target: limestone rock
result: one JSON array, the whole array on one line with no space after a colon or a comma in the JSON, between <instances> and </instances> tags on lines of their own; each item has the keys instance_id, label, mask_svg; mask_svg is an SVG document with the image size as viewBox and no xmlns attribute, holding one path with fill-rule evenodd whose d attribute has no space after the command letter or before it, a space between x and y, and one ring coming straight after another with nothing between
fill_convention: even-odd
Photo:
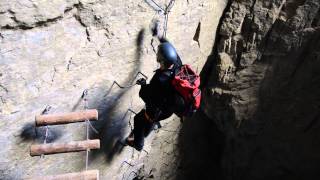
<instances>
[{"instance_id":1,"label":"limestone rock","mask_svg":"<svg viewBox=\"0 0 320 180\"><path fill-rule=\"evenodd\" d=\"M146 156L145 152L132 154L132 149L127 147L123 148L117 142L126 136L130 128L128 122L131 116L131 123L133 114L124 115L128 108L138 111L144 106L138 96L139 86L128 89L121 89L112 82L116 81L122 85L129 85L135 82L137 73L141 71L150 78L157 67L155 50L159 39L152 36L150 28L155 21L159 21L160 29L164 29L164 15L155 11L146 1L123 0L117 1L93 0L54 0L50 1L38 0L0 0L0 122L1 134L0 143L1 147L0 179L21 179L28 176L57 174L80 171L85 168L85 154L79 153L47 156L43 159L33 158L29 156L28 150L31 144L43 139L43 133L38 133L39 137L33 139L25 138L24 127L31 127L28 132L35 130L29 124L34 122L34 116L40 114L48 104L52 107L49 113L68 112L81 110L85 107L82 97L84 90L88 90L88 108L95 108L99 110L99 120L92 125L98 130L99 134L92 133L92 138L101 138L102 150L90 152L90 169L100 169L101 179L121 179L130 173L126 172L126 166L122 164L125 159L139 166L141 157ZM217 26L223 10L226 5L226 0L212 1L177 1L169 15L167 37L175 46L184 63L190 63L199 73L211 52ZM56 128L60 130L56 141L61 142L86 139L85 124L64 125L54 128L49 127L51 134L57 134ZM193 38L198 33L198 40L201 46L195 44ZM158 3L163 7L168 1L159 0ZM201 22L201 28L197 31L198 23Z\"/></svg>"},{"instance_id":2,"label":"limestone rock","mask_svg":"<svg viewBox=\"0 0 320 180\"><path fill-rule=\"evenodd\" d=\"M217 69L219 76L219 81L223 83L224 83L229 80L230 76L230 74L234 73L235 67L234 63L230 57L227 53L220 53L218 59Z\"/></svg>"},{"instance_id":3,"label":"limestone rock","mask_svg":"<svg viewBox=\"0 0 320 180\"><path fill-rule=\"evenodd\" d=\"M315 124L319 123L320 71L320 53L319 8L320 2L316 0L296 1L272 0L256 1L232 1L222 20L219 30L219 40L216 45L216 52L213 56L216 60L211 69L211 73L203 93L203 106L206 114L225 135L222 155L221 159L224 179L265 179L282 177L291 178L301 177L310 179L319 178L316 170L320 146L313 143L318 135L319 127ZM234 63L235 69L229 75L232 79L226 82L221 72L224 62L220 60L222 54Z\"/></svg>"}]
</instances>

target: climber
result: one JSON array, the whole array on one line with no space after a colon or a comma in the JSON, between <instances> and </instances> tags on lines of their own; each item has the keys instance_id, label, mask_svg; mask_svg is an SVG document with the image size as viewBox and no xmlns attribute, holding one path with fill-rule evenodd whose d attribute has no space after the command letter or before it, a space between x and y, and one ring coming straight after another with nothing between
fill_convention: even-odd
<instances>
[{"instance_id":1,"label":"climber","mask_svg":"<svg viewBox=\"0 0 320 180\"><path fill-rule=\"evenodd\" d=\"M156 70L154 75L148 85L145 78L138 79L136 83L141 86L139 93L139 95L145 103L145 109L142 109L134 118L134 128L132 132L126 139L126 144L133 147L139 151L141 151L144 145L144 138L148 136L153 129L155 123L170 117L173 113L181 111L184 106L184 101L180 95L178 95L172 86L171 83L172 78L177 70L182 64L181 60L172 44L162 38L160 45L158 47L157 57L157 61L160 65L160 68Z\"/></svg>"}]
</instances>

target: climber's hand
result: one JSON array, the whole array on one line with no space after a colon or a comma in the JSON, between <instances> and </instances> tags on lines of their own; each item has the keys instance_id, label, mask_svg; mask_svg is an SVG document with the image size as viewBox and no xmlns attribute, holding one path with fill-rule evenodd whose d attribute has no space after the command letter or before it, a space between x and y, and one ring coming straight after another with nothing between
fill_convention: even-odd
<instances>
[{"instance_id":1,"label":"climber's hand","mask_svg":"<svg viewBox=\"0 0 320 180\"><path fill-rule=\"evenodd\" d=\"M142 78L141 78L137 80L136 83L137 84L143 86L141 85L146 85L146 79Z\"/></svg>"}]
</instances>

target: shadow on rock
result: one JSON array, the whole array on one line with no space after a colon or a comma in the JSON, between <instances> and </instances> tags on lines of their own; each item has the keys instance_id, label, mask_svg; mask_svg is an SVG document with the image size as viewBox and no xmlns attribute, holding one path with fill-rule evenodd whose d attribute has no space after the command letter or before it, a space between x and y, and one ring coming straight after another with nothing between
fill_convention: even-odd
<instances>
[{"instance_id":1,"label":"shadow on rock","mask_svg":"<svg viewBox=\"0 0 320 180\"><path fill-rule=\"evenodd\" d=\"M111 86L105 95L106 99L103 101L109 103L102 103L96 107L99 111L99 120L95 122L92 122L94 128L98 130L100 134L91 133L90 139L99 138L101 142L101 146L100 150L94 151L90 157L95 158L101 154L106 154L106 162L111 162L116 154L120 154L124 146L118 142L121 140L123 140L128 128L128 122L124 116L125 112L124 107L121 107L122 104L121 99L125 98L125 94L131 89L129 88L122 88L115 93L111 93L112 89L114 92L116 88L120 88L117 86ZM141 68L141 58L143 51L143 45L145 29L141 29L136 39L136 49L135 62L134 68L129 72L125 82L124 81L123 86L132 85L137 79L137 75Z\"/></svg>"},{"instance_id":2,"label":"shadow on rock","mask_svg":"<svg viewBox=\"0 0 320 180\"><path fill-rule=\"evenodd\" d=\"M22 141L31 141L44 142L44 141L46 138L46 142L49 143L53 142L60 138L62 135L62 134L61 130L55 128L49 127L47 133L46 132L46 127L35 127L34 123L29 123L24 125L20 133L20 137Z\"/></svg>"}]
</instances>

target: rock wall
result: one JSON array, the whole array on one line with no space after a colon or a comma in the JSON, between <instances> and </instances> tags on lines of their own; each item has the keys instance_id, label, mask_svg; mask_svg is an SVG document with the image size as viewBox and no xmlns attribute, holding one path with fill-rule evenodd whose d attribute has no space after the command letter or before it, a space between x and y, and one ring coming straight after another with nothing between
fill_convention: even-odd
<instances>
[{"instance_id":1,"label":"rock wall","mask_svg":"<svg viewBox=\"0 0 320 180\"><path fill-rule=\"evenodd\" d=\"M203 108L207 116L214 121L218 128L225 136L223 140L221 156L219 164L221 166L223 179L318 179L320 176L317 170L319 158L320 145L316 142L319 137L320 79L320 28L319 24L320 12L320 2L316 0L258 0L238 1L229 1L227 9L222 19L213 56L214 60L210 67L211 72L205 86Z\"/></svg>"},{"instance_id":2,"label":"rock wall","mask_svg":"<svg viewBox=\"0 0 320 180\"><path fill-rule=\"evenodd\" d=\"M12 1L0 1L0 112L0 143L2 147L0 151L0 179L19 179L23 177L82 171L85 167L85 153L61 154L46 156L42 158L29 156L29 148L32 143L43 143L45 128L34 128L34 117L42 112L47 105L51 106L49 113L78 111L84 108L84 104L81 98L84 90L88 89L88 108L98 108L100 120L93 124L99 132L98 136L92 133L91 138L100 137L102 150L91 152L89 169L98 168L102 179L122 178L123 171L120 167L123 160L130 159L132 151L127 147L123 152L115 148L117 140L123 138L129 129L128 124L129 116L123 117L129 107L137 111L143 106L137 95L138 87L122 90L112 84L114 79L124 86L133 82L138 70L150 77L157 66L155 59L155 49L158 43L157 38L153 37L150 30L155 22L160 22L160 33L163 32L164 15L155 11L151 1L135 1L127 0L115 1L93 0L66 0L40 1L14 0ZM176 47L185 64L190 62L199 73L211 52L217 25L226 4L226 0L214 1L189 1L176 1L169 15L167 37ZM73 124L49 127L48 142L65 142L85 139L85 124ZM162 8L168 1L157 1Z\"/></svg>"},{"instance_id":3,"label":"rock wall","mask_svg":"<svg viewBox=\"0 0 320 180\"><path fill-rule=\"evenodd\" d=\"M203 96L202 111L181 125L174 118L166 122L163 130L159 130L150 136L144 152L138 153L129 148L124 148L116 142L126 136L130 128L128 124L133 115L126 112L129 107L136 111L144 106L137 94L139 87L121 89L113 84L114 79L122 85L129 85L134 81L139 70L150 78L157 67L155 56L158 39L152 35L152 29L159 24L158 34L165 32L164 15L157 11L159 8L149 0L143 1L66 0L44 1L39 0L31 1L0 1L0 143L2 147L0 151L0 179L21 179L25 177L81 171L85 169L85 152L52 155L42 158L29 156L29 145L43 143L46 128L34 128L34 116L40 114L48 105L51 107L49 113L77 111L84 109L83 94L84 90L88 90L88 108L95 108L99 110L99 120L92 124L100 133L90 132L90 138L100 138L102 146L101 150L91 152L89 158L89 169L100 169L100 179L133 179L135 174L147 179L210 179L214 178L221 179L318 179L319 146L320 73L320 2L316 0L262 0L176 1L169 15L167 37L176 47L184 62L191 64L202 76ZM82 140L86 138L84 123L50 126L47 142L67 142L73 140ZM163 8L169 1L159 0L158 4Z\"/></svg>"}]
</instances>

